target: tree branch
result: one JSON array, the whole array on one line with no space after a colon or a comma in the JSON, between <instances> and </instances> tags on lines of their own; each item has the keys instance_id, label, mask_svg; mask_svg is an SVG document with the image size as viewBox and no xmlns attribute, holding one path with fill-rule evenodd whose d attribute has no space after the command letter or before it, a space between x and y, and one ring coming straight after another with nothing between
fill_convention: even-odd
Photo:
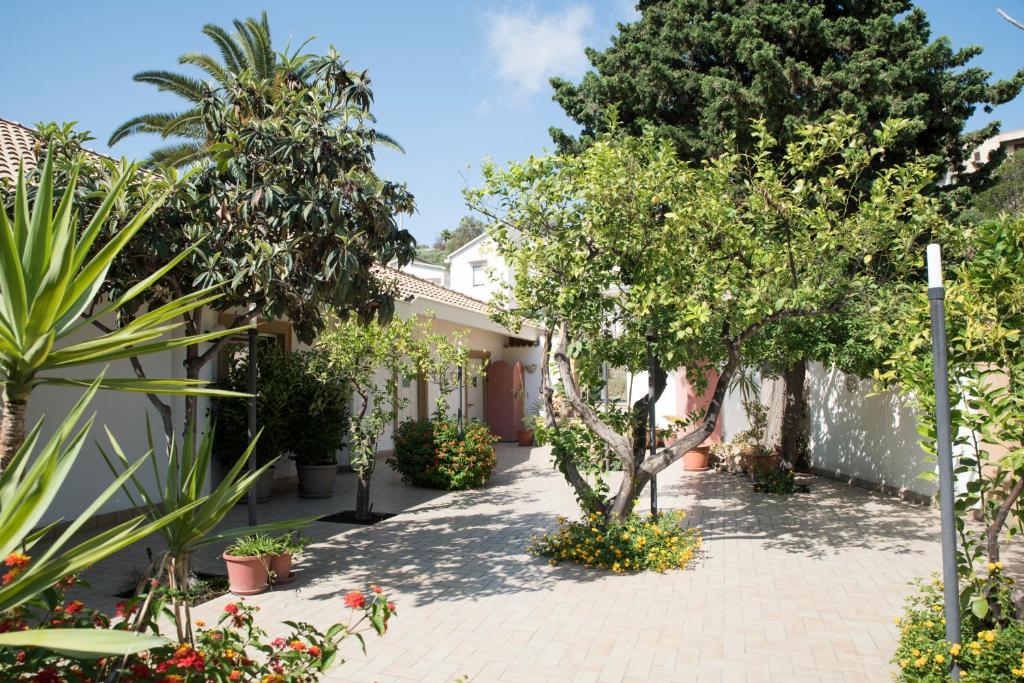
<instances>
[{"instance_id":1,"label":"tree branch","mask_svg":"<svg viewBox=\"0 0 1024 683\"><path fill-rule=\"evenodd\" d=\"M1006 521L1010 511L1024 492L1024 477L1021 477L1007 494L1005 499L1000 506L995 516L986 529L988 557L989 562L999 562L1000 552L998 535Z\"/></svg>"},{"instance_id":2,"label":"tree branch","mask_svg":"<svg viewBox=\"0 0 1024 683\"><path fill-rule=\"evenodd\" d=\"M566 398L570 404L579 414L585 425L607 444L621 459L624 465L630 472L635 468L631 441L617 432L613 428L603 421L581 397L573 375L570 361L565 351L567 343L568 332L564 322L559 329L559 340L558 347L554 354L554 358L559 370L560 377Z\"/></svg>"}]
</instances>

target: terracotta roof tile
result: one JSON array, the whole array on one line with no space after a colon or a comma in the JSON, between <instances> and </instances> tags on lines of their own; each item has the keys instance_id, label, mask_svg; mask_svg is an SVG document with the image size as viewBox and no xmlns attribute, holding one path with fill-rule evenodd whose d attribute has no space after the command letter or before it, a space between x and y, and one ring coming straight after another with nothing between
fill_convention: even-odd
<instances>
[{"instance_id":1,"label":"terracotta roof tile","mask_svg":"<svg viewBox=\"0 0 1024 683\"><path fill-rule=\"evenodd\" d=\"M421 278L388 266L377 270L381 276L395 282L400 298L407 298L414 297L451 305L488 316L492 311L491 306L487 303L456 291L433 283Z\"/></svg>"},{"instance_id":2,"label":"terracotta roof tile","mask_svg":"<svg viewBox=\"0 0 1024 683\"><path fill-rule=\"evenodd\" d=\"M20 163L25 162L26 168L30 168L34 163L36 148L35 132L31 129L14 122L0 118L0 179L16 180Z\"/></svg>"}]
</instances>

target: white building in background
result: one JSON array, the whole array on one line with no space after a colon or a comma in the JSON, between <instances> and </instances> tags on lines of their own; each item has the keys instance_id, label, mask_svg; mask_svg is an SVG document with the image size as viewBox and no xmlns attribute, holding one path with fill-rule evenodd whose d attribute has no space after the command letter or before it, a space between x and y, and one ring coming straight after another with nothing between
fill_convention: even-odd
<instances>
[{"instance_id":1,"label":"white building in background","mask_svg":"<svg viewBox=\"0 0 1024 683\"><path fill-rule=\"evenodd\" d=\"M999 149L1006 149L1010 155L1020 149L1024 149L1024 128L1001 133L988 139L976 148L969 159L965 163L966 172L971 173L988 162L993 152Z\"/></svg>"},{"instance_id":2,"label":"white building in background","mask_svg":"<svg viewBox=\"0 0 1024 683\"><path fill-rule=\"evenodd\" d=\"M400 267L396 259L389 262L388 267L416 277L436 285L445 287L449 287L448 270L446 266L427 262L419 259L415 259L408 264Z\"/></svg>"}]
</instances>

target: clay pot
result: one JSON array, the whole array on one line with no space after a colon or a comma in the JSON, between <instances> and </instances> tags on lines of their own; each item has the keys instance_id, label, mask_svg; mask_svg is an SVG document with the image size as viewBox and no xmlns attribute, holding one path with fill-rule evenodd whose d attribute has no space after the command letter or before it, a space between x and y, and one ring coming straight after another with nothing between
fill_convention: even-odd
<instances>
[{"instance_id":1,"label":"clay pot","mask_svg":"<svg viewBox=\"0 0 1024 683\"><path fill-rule=\"evenodd\" d=\"M268 588L270 556L262 556L244 557L232 556L225 553L222 557L226 563L230 591L236 595L244 596L262 593Z\"/></svg>"},{"instance_id":2,"label":"clay pot","mask_svg":"<svg viewBox=\"0 0 1024 683\"><path fill-rule=\"evenodd\" d=\"M331 464L329 465L298 465L297 468L300 496L304 498L328 498L333 496L337 469L337 465Z\"/></svg>"},{"instance_id":3,"label":"clay pot","mask_svg":"<svg viewBox=\"0 0 1024 683\"><path fill-rule=\"evenodd\" d=\"M518 446L532 446L533 442L533 430L528 429L524 430L518 430L517 434Z\"/></svg>"},{"instance_id":4,"label":"clay pot","mask_svg":"<svg viewBox=\"0 0 1024 683\"><path fill-rule=\"evenodd\" d=\"M683 455L683 467L685 471L704 471L709 468L710 448L705 446L692 449Z\"/></svg>"},{"instance_id":5,"label":"clay pot","mask_svg":"<svg viewBox=\"0 0 1024 683\"><path fill-rule=\"evenodd\" d=\"M272 573L271 581L275 585L287 583L293 580L294 576L291 570L292 562L292 554L286 552L275 555L271 555L269 561L269 568Z\"/></svg>"}]
</instances>

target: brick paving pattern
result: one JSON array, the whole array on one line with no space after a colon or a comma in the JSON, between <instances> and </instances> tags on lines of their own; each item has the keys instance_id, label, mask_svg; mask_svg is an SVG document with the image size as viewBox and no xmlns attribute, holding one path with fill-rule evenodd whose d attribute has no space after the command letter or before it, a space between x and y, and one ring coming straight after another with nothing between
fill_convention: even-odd
<instances>
[{"instance_id":1,"label":"brick paving pattern","mask_svg":"<svg viewBox=\"0 0 1024 683\"><path fill-rule=\"evenodd\" d=\"M703 528L704 550L687 571L617 575L565 565L554 567L525 553L531 534L554 528L556 516L577 514L571 491L550 465L548 451L500 444L498 473L484 490L443 494L404 486L386 466L379 467L374 486L376 510L405 512L370 528L315 523L308 531L317 542L307 550L293 585L247 599L261 607L260 623L274 633L283 619L304 620L322 627L348 617L340 595L376 582L388 588L400 611L385 638L368 637L366 654L345 646L346 663L328 672L327 682L453 681L462 676L473 683L547 681L886 681L897 632L892 620L899 613L911 579L939 569L937 517L933 511L823 479L811 479L812 493L783 498L754 494L745 479L717 473L684 474L676 464L659 478L661 506L687 510L689 523ZM353 476L339 475L339 492L332 501L302 501L288 494L260 509L264 517L334 511L352 506ZM193 617L211 621L228 599L222 598L194 609ZM131 562L122 555L111 559L102 573L107 583ZM212 554L198 560L202 569L223 571ZM244 507L233 515L243 521Z\"/></svg>"}]
</instances>

